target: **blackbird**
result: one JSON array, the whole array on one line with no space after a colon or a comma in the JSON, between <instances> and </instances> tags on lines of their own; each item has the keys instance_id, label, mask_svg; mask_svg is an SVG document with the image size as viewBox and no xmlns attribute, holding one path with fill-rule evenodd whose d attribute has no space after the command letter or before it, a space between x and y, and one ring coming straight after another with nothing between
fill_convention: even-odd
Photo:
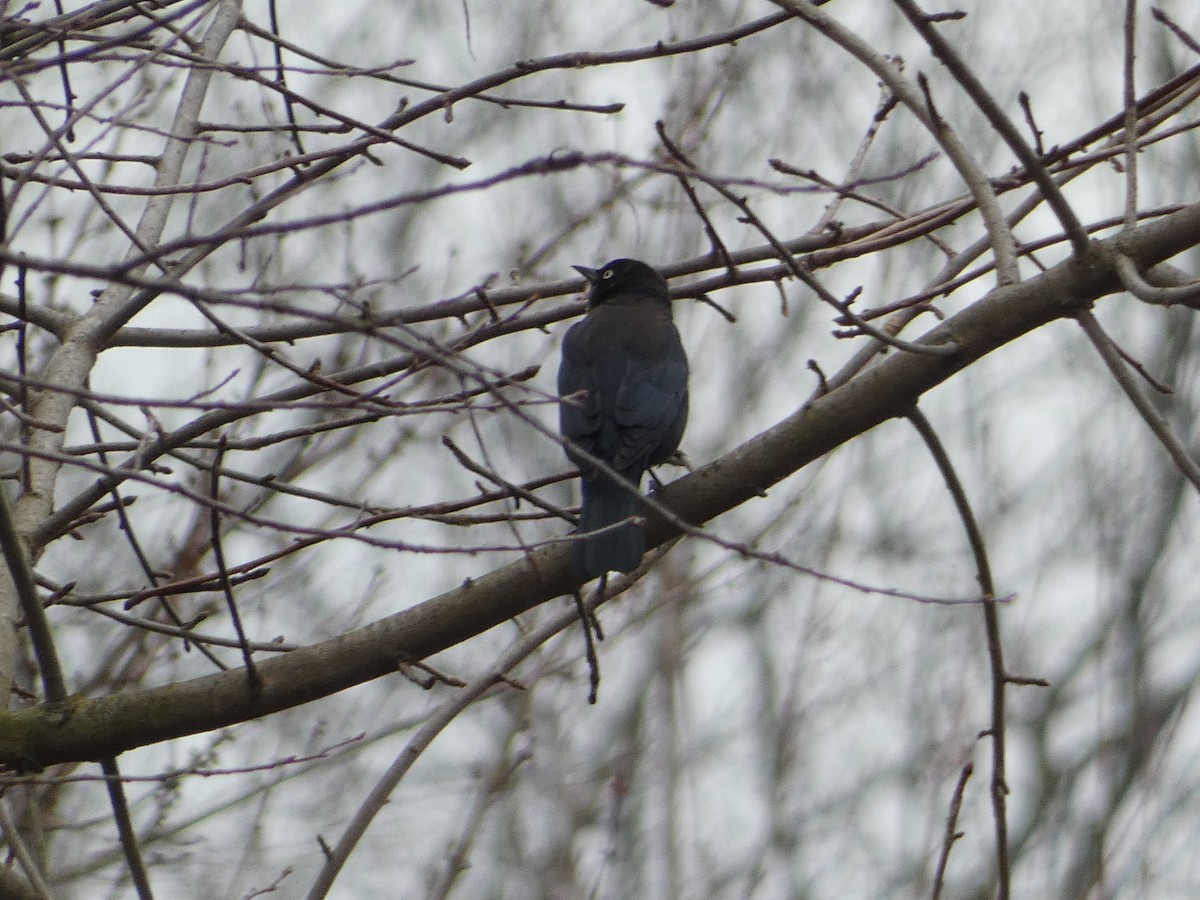
<instances>
[{"instance_id":1,"label":"blackbird","mask_svg":"<svg viewBox=\"0 0 1200 900\"><path fill-rule=\"evenodd\" d=\"M669 458L678 448L688 417L688 361L673 319L667 284L661 275L645 262L618 258L597 269L574 266L590 283L587 314L564 336L557 388L561 397L560 426L568 457L580 469L582 501L578 538L573 544L572 566L578 576L588 579L613 571L628 572L637 567L645 550L643 528L636 522L622 522L638 513L643 472ZM621 477L619 482L592 461L597 459Z\"/></svg>"}]
</instances>

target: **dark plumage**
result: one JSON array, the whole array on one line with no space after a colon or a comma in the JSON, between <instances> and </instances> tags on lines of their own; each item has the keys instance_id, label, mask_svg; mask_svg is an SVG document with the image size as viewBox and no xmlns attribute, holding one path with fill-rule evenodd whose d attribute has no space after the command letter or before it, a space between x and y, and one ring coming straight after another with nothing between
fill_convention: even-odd
<instances>
[{"instance_id":1,"label":"dark plumage","mask_svg":"<svg viewBox=\"0 0 1200 900\"><path fill-rule=\"evenodd\" d=\"M645 470L666 460L678 447L688 416L688 362L673 320L666 281L649 265L635 260L617 258L598 270L575 266L591 283L587 315L564 336L558 382L560 396L578 395L560 405L561 432L568 442L567 455L580 468L582 501L579 532L600 530L638 513L639 492L616 482L575 451L576 447L607 464L637 489ZM613 570L627 572L637 567L645 550L641 526L629 523L573 543L573 568L580 577L593 578Z\"/></svg>"}]
</instances>

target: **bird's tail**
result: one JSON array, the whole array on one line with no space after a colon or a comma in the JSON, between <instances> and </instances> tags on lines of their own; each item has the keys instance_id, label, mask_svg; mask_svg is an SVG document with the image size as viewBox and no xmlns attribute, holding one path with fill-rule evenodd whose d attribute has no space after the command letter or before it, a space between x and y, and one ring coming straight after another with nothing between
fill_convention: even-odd
<instances>
[{"instance_id":1,"label":"bird's tail","mask_svg":"<svg viewBox=\"0 0 1200 900\"><path fill-rule=\"evenodd\" d=\"M598 577L608 571L630 572L638 566L644 553L644 537L642 527L634 523L629 523L574 542L572 562L576 574L587 579ZM582 504L579 532L588 532L608 527L635 514L638 510L640 498L628 489L602 477L582 480Z\"/></svg>"}]
</instances>

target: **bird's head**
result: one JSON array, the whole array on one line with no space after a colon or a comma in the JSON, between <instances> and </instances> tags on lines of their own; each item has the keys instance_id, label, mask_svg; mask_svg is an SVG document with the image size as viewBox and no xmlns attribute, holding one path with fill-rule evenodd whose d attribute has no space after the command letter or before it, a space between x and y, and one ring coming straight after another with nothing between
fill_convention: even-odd
<instances>
[{"instance_id":1,"label":"bird's head","mask_svg":"<svg viewBox=\"0 0 1200 900\"><path fill-rule=\"evenodd\" d=\"M612 297L627 296L636 299L659 300L669 304L669 294L666 281L654 268L641 261L623 258L613 260L598 269L581 266L573 266L590 283L589 307L593 307Z\"/></svg>"}]
</instances>

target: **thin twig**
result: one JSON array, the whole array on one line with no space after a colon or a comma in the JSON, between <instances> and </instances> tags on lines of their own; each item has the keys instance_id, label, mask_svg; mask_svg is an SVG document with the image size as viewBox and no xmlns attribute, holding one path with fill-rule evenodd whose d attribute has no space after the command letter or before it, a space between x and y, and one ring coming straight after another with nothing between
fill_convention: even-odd
<instances>
[{"instance_id":1,"label":"thin twig","mask_svg":"<svg viewBox=\"0 0 1200 900\"><path fill-rule=\"evenodd\" d=\"M153 586L158 586L161 576L155 571L142 547L127 511L128 504L115 486L111 493L113 500L112 507L117 516L119 527L131 549L148 582ZM167 596L160 596L159 600L162 608L178 629L186 633L184 623ZM101 435L95 411L89 408L85 410L90 429L95 440L99 441ZM198 650L220 669L226 668L206 646L198 645ZM100 461L106 465L108 461L106 453L102 450L96 453ZM185 636L184 648L189 649L190 645Z\"/></svg>"},{"instance_id":2,"label":"thin twig","mask_svg":"<svg viewBox=\"0 0 1200 900\"><path fill-rule=\"evenodd\" d=\"M1138 118L1136 102L1135 75L1136 49L1135 45L1137 0L1127 0L1124 25L1124 74L1123 83L1125 166L1125 181L1126 185L1124 221L1124 229L1131 230L1136 227L1138 206L1137 127Z\"/></svg>"},{"instance_id":3,"label":"thin twig","mask_svg":"<svg viewBox=\"0 0 1200 900\"><path fill-rule=\"evenodd\" d=\"M14 820L6 798L0 798L0 826L3 830L5 840L28 881L29 894L37 900L54 900L54 896L46 882L45 875L40 869L35 856L22 836L20 830ZM0 887L6 888L10 886L0 881ZM16 890L20 889L17 885L11 885Z\"/></svg>"},{"instance_id":4,"label":"thin twig","mask_svg":"<svg viewBox=\"0 0 1200 900\"><path fill-rule=\"evenodd\" d=\"M997 277L1000 284L1014 284L1020 280L1014 240L990 183L977 162L960 138L938 114L924 94L905 77L894 60L877 51L873 46L811 3L798 0L772 0L776 4L804 20L860 61L884 82L897 98L907 106L941 146L958 171L976 203L984 221L996 261Z\"/></svg>"},{"instance_id":5,"label":"thin twig","mask_svg":"<svg viewBox=\"0 0 1200 900\"><path fill-rule=\"evenodd\" d=\"M261 689L261 678L252 658L252 652L243 627L226 564L223 550L220 514L218 508L220 494L219 489L220 470L224 452L223 441L218 447L213 459L210 482L211 497L214 502L209 508L210 530L210 541L221 586L244 660L245 668L251 690L256 691Z\"/></svg>"},{"instance_id":6,"label":"thin twig","mask_svg":"<svg viewBox=\"0 0 1200 900\"><path fill-rule=\"evenodd\" d=\"M1011 885L1011 868L1007 817L1006 728L1005 694L1010 680L1004 660L997 605L993 603L983 603L983 611L991 677L991 724L987 733L991 736L992 760L991 797L996 839L997 900L1009 900ZM975 562L978 581L985 598L995 597L995 590L984 539L964 489L951 460L932 425L920 410L914 407L907 416L926 444L937 465L951 495L967 536Z\"/></svg>"},{"instance_id":7,"label":"thin twig","mask_svg":"<svg viewBox=\"0 0 1200 900\"><path fill-rule=\"evenodd\" d=\"M68 691L51 630L45 612L37 595L32 569L25 545L16 527L6 492L0 487L0 546L24 617L29 629L30 637L42 682L45 700L52 703L64 703L68 696Z\"/></svg>"},{"instance_id":8,"label":"thin twig","mask_svg":"<svg viewBox=\"0 0 1200 900\"><path fill-rule=\"evenodd\" d=\"M939 900L943 891L946 872L952 847L964 834L956 828L966 785L973 772L973 763L967 762L962 768L952 796L947 819L942 848L935 874L931 900Z\"/></svg>"},{"instance_id":9,"label":"thin twig","mask_svg":"<svg viewBox=\"0 0 1200 900\"><path fill-rule=\"evenodd\" d=\"M1181 473L1200 491L1200 467L1191 457L1187 449L1172 431L1169 424L1144 394L1127 369L1112 341L1092 314L1088 311L1081 311L1075 317L1110 371L1134 407L1166 450Z\"/></svg>"},{"instance_id":10,"label":"thin twig","mask_svg":"<svg viewBox=\"0 0 1200 900\"><path fill-rule=\"evenodd\" d=\"M850 320L859 331L885 344L907 352L945 357L954 355L958 349L951 343L935 345L914 343L902 340L875 327L861 318L851 308L850 302L841 300L831 295L815 277L804 263L795 257L752 210L746 200L736 195L725 186L709 181L710 186L741 211L745 221L759 231L775 249L780 259L794 277L806 284L823 301L837 309L841 315ZM660 120L656 125L660 138L669 152L694 171L696 167L667 135L663 124Z\"/></svg>"},{"instance_id":11,"label":"thin twig","mask_svg":"<svg viewBox=\"0 0 1200 900\"><path fill-rule=\"evenodd\" d=\"M1200 43L1180 26L1162 9L1155 6L1152 10L1153 17L1168 28L1186 47L1194 53L1200 54Z\"/></svg>"},{"instance_id":12,"label":"thin twig","mask_svg":"<svg viewBox=\"0 0 1200 900\"><path fill-rule=\"evenodd\" d=\"M892 0L930 47L934 54L947 68L964 91L968 94L1032 177L1070 239L1075 255L1081 257L1088 253L1091 245L1086 231L1041 161L1031 149L991 95L913 0Z\"/></svg>"},{"instance_id":13,"label":"thin twig","mask_svg":"<svg viewBox=\"0 0 1200 900\"><path fill-rule=\"evenodd\" d=\"M588 703L593 706L597 701L600 682L600 670L598 656L596 651L594 637L599 637L599 632L593 633L592 618L582 600L582 586L572 593L573 599L585 640L585 656L589 671L589 688ZM605 593L608 574L604 573L601 577L596 590L601 596Z\"/></svg>"},{"instance_id":14,"label":"thin twig","mask_svg":"<svg viewBox=\"0 0 1200 900\"><path fill-rule=\"evenodd\" d=\"M287 89L281 42L277 39L271 41L275 64L275 77L281 88L287 120L289 124L288 131L299 155L304 156L305 150L300 135L292 94ZM278 39L280 32L276 0L271 0L268 4L268 10L271 34Z\"/></svg>"},{"instance_id":15,"label":"thin twig","mask_svg":"<svg viewBox=\"0 0 1200 900\"><path fill-rule=\"evenodd\" d=\"M110 757L101 761L108 795L118 829L121 847L139 900L153 900L153 893L141 853L137 836L134 830L116 758Z\"/></svg>"},{"instance_id":16,"label":"thin twig","mask_svg":"<svg viewBox=\"0 0 1200 900\"><path fill-rule=\"evenodd\" d=\"M1125 290L1144 302L1164 306L1181 305L1200 310L1200 280L1192 280L1181 285L1161 286L1151 284L1139 273L1136 265L1127 255L1118 251L1113 260L1114 267Z\"/></svg>"}]
</instances>

